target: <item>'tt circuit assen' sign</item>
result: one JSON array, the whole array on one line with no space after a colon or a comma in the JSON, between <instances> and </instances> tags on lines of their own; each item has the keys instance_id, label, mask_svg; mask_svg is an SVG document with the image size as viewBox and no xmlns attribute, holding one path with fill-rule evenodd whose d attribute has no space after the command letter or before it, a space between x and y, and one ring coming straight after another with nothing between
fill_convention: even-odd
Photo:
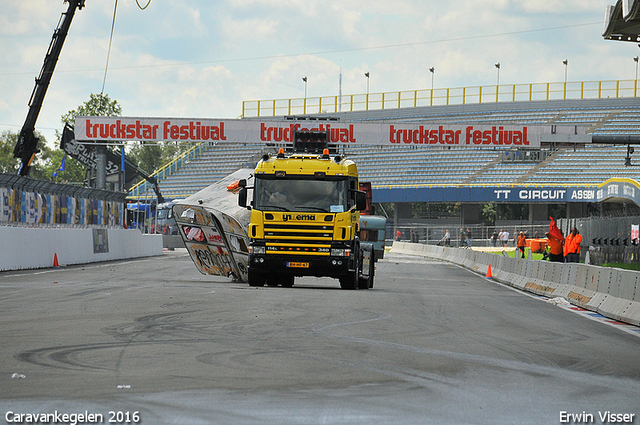
<instances>
[{"instance_id":1,"label":"'tt circuit assen' sign","mask_svg":"<svg viewBox=\"0 0 640 425\"><path fill-rule=\"evenodd\" d=\"M595 186L589 187L578 187L574 186L560 187L556 186L552 187L507 186L496 186L490 187L483 185L479 186L407 187L401 189L382 186L373 188L375 202L476 202L480 203L489 202L498 202L517 203L521 202L532 203L554 203L593 202L600 201L599 192L603 190ZM636 192L640 195L640 189Z\"/></svg>"},{"instance_id":2,"label":"'tt circuit assen' sign","mask_svg":"<svg viewBox=\"0 0 640 425\"><path fill-rule=\"evenodd\" d=\"M539 147L541 141L578 140L585 142L591 141L584 127L531 126L417 124L375 124L305 121L278 121L154 118L108 117L75 117L75 139L81 141L185 141L200 142L211 141L233 143L292 143L294 129L304 130L329 131L330 143L358 145L423 145L468 146L507 146Z\"/></svg>"}]
</instances>

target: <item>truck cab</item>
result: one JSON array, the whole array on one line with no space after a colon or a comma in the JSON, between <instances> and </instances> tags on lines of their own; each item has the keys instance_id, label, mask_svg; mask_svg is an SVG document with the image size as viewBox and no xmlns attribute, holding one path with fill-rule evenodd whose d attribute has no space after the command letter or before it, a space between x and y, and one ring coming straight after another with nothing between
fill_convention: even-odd
<instances>
[{"instance_id":1,"label":"truck cab","mask_svg":"<svg viewBox=\"0 0 640 425\"><path fill-rule=\"evenodd\" d=\"M250 208L248 279L250 286L277 285L292 287L296 276L325 276L338 278L343 289L369 288L373 285L374 257L372 245L360 243L360 211L366 208L366 194L359 190L357 168L355 163L338 155L332 157L326 144L327 132L297 132L294 136L294 152L286 156L283 148L275 155L265 155L255 168L253 188L247 187L245 182L240 181L239 205ZM251 201L247 203L248 189L253 189Z\"/></svg>"}]
</instances>

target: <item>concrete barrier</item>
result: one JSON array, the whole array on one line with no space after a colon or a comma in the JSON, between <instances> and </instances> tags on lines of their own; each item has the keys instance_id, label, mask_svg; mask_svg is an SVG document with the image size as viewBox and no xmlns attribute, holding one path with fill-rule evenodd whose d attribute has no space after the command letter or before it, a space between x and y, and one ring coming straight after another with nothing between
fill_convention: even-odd
<instances>
[{"instance_id":1,"label":"concrete barrier","mask_svg":"<svg viewBox=\"0 0 640 425\"><path fill-rule=\"evenodd\" d=\"M55 255L60 266L159 255L163 254L162 235L144 235L138 230L133 230L118 228L99 229L89 228L49 227L36 227L30 228L22 227L0 226L0 271L44 268L53 267Z\"/></svg>"},{"instance_id":2,"label":"concrete barrier","mask_svg":"<svg viewBox=\"0 0 640 425\"><path fill-rule=\"evenodd\" d=\"M555 263L508 257L465 249L431 246L405 242L394 242L391 251L406 253L444 260L460 265L485 276L490 263L493 278L498 281L535 294L552 298L561 297L573 304L586 309L594 311L612 319L640 326L640 272L602 267L577 263Z\"/></svg>"}]
</instances>

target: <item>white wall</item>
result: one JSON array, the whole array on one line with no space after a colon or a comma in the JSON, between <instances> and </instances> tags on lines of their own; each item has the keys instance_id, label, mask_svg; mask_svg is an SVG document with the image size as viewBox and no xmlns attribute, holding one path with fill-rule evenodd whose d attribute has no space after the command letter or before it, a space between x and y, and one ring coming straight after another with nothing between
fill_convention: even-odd
<instances>
[{"instance_id":1,"label":"white wall","mask_svg":"<svg viewBox=\"0 0 640 425\"><path fill-rule=\"evenodd\" d=\"M139 257L162 255L163 251L162 240L162 235L143 235L139 230L131 229L107 229L108 235L108 253L94 253L93 236L93 228L35 228L0 226L0 271L11 270L43 268L52 267L56 255L60 266Z\"/></svg>"}]
</instances>

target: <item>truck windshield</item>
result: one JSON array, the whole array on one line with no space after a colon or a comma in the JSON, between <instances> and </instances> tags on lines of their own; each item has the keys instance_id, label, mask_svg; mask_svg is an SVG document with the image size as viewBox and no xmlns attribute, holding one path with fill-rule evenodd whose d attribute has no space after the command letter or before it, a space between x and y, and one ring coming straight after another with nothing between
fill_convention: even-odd
<instances>
[{"instance_id":1,"label":"truck windshield","mask_svg":"<svg viewBox=\"0 0 640 425\"><path fill-rule=\"evenodd\" d=\"M348 193L346 180L314 180L292 179L271 179L255 178L255 199L253 207L259 210L294 211L308 211L343 212L347 210Z\"/></svg>"}]
</instances>

